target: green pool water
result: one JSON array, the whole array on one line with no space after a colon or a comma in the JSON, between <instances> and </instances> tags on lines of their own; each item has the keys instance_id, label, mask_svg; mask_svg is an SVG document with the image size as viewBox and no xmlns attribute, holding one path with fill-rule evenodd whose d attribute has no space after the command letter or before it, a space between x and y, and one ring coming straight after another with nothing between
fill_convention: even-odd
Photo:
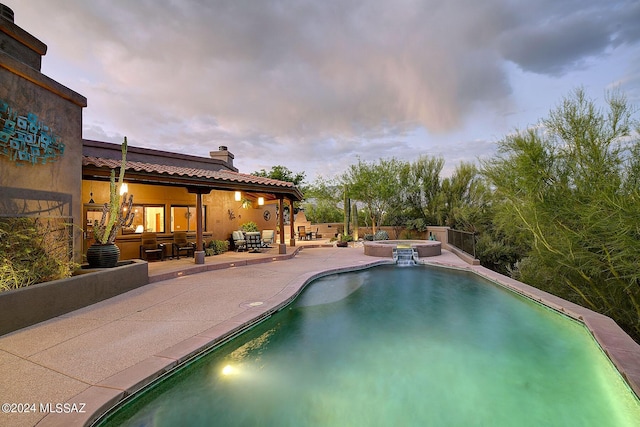
<instances>
[{"instance_id":1,"label":"green pool water","mask_svg":"<svg viewBox=\"0 0 640 427\"><path fill-rule=\"evenodd\" d=\"M361 271L330 276L314 281L290 306L253 329L184 368L119 409L100 425L107 426L546 426L640 426L640 404L583 325L468 273L423 267L405 268L383 266Z\"/></svg>"}]
</instances>

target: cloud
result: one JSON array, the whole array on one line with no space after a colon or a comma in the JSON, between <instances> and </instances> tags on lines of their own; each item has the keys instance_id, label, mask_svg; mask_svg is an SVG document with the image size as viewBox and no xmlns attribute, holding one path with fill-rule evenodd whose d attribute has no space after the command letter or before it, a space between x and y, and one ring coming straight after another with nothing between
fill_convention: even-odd
<instances>
[{"instance_id":1,"label":"cloud","mask_svg":"<svg viewBox=\"0 0 640 427\"><path fill-rule=\"evenodd\" d=\"M65 2L64 16L56 18L50 31L54 34L59 30L68 35L71 28L77 33L68 40L88 39L79 48L70 41L66 46L69 55L97 61L109 85L130 87L128 104L142 103L152 116L166 110L181 115L209 113L226 126L256 127L274 134L303 135L356 135L362 130L376 129L382 123L401 124L406 127L423 125L435 131L446 131L456 127L471 104L508 96L509 90L504 74L489 50L479 54L472 50L483 47L481 39L492 39L492 28L483 24L500 5L478 7L474 1L455 1L453 6L431 1L421 2L407 0L399 2L249 2L226 1L206 2L138 1L134 2L92 1Z\"/></svg>"},{"instance_id":2,"label":"cloud","mask_svg":"<svg viewBox=\"0 0 640 427\"><path fill-rule=\"evenodd\" d=\"M633 44L640 40L640 30L637 23L640 19L640 4L633 0L624 0L612 2L597 0L583 1L571 0L560 2L536 2L537 10L523 9L520 18L520 22L503 33L499 40L499 49L504 57L520 66L523 70L543 74L560 75L577 68L585 67L587 59L608 54L610 50L622 44Z\"/></svg>"},{"instance_id":3,"label":"cloud","mask_svg":"<svg viewBox=\"0 0 640 427\"><path fill-rule=\"evenodd\" d=\"M89 107L85 112L85 137L119 139L126 133L136 145L183 151L203 155L223 144L259 165L266 158L272 163L284 157L300 164L311 158L386 155L409 147L406 137L422 127L435 136L458 131L476 110L493 111L502 116L514 109L508 62L526 71L555 77L588 65L591 58L605 56L620 46L632 46L640 40L640 6L636 0L542 0L535 2L523 0L380 0L274 1L202 0L31 0L13 5L17 23L36 35L75 67L73 73L53 77L89 98Z\"/></svg>"}]
</instances>

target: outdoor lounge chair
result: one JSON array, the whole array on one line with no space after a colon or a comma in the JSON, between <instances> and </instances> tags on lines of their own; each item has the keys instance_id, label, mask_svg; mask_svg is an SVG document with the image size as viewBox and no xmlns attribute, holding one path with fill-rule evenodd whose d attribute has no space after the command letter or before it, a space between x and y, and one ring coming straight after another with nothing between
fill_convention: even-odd
<instances>
[{"instance_id":1,"label":"outdoor lounge chair","mask_svg":"<svg viewBox=\"0 0 640 427\"><path fill-rule=\"evenodd\" d=\"M246 232L245 235L246 242L246 246L251 252L256 253L262 248L263 248L262 243L260 232Z\"/></svg>"},{"instance_id":2,"label":"outdoor lounge chair","mask_svg":"<svg viewBox=\"0 0 640 427\"><path fill-rule=\"evenodd\" d=\"M305 226L298 226L298 239L300 240L305 239L305 240L307 239L307 235L306 228Z\"/></svg>"},{"instance_id":3,"label":"outdoor lounge chair","mask_svg":"<svg viewBox=\"0 0 640 427\"><path fill-rule=\"evenodd\" d=\"M158 259L162 261L164 260L164 253L165 245L157 242L157 237L156 233L150 232L143 232L141 236L141 244L139 249L140 255L140 259L148 260L149 254L153 254Z\"/></svg>"},{"instance_id":4,"label":"outdoor lounge chair","mask_svg":"<svg viewBox=\"0 0 640 427\"><path fill-rule=\"evenodd\" d=\"M273 244L275 232L274 230L263 230L262 233L262 246L266 248L271 248L270 244Z\"/></svg>"},{"instance_id":5,"label":"outdoor lounge chair","mask_svg":"<svg viewBox=\"0 0 640 427\"><path fill-rule=\"evenodd\" d=\"M172 246L172 256L177 257L177 259L180 259L180 253L186 253L187 256L194 256L195 248L195 244L187 240L186 232L174 232L174 240Z\"/></svg>"},{"instance_id":6,"label":"outdoor lounge chair","mask_svg":"<svg viewBox=\"0 0 640 427\"><path fill-rule=\"evenodd\" d=\"M246 240L244 235L244 231L237 231L233 231L232 233L232 237L233 241L236 251L246 250Z\"/></svg>"}]
</instances>

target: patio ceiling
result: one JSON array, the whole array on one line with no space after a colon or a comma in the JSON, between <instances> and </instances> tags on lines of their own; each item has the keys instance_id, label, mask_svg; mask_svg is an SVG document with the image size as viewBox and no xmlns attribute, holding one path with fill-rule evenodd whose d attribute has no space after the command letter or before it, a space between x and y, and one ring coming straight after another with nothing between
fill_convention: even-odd
<instances>
[{"instance_id":1,"label":"patio ceiling","mask_svg":"<svg viewBox=\"0 0 640 427\"><path fill-rule=\"evenodd\" d=\"M296 201L302 200L303 196L301 192L293 183L226 170L210 170L148 163L136 161L127 161L125 179L129 183L186 187L191 192L207 193L212 190L233 191L242 191L248 193L255 193L254 197L263 197L267 200L274 200L281 197ZM83 164L82 173L83 179L96 180L109 180L111 169L118 169L121 164L120 160L88 156L83 156Z\"/></svg>"}]
</instances>

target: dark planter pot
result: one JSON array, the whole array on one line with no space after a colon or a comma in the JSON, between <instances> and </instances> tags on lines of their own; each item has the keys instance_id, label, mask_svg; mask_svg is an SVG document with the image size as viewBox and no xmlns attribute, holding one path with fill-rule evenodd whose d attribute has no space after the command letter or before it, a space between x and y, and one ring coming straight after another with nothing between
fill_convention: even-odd
<instances>
[{"instance_id":1,"label":"dark planter pot","mask_svg":"<svg viewBox=\"0 0 640 427\"><path fill-rule=\"evenodd\" d=\"M89 247L87 251L87 261L90 267L95 268L112 268L116 266L118 262L120 253L118 246L112 243L102 244L98 244L96 243Z\"/></svg>"},{"instance_id":2,"label":"dark planter pot","mask_svg":"<svg viewBox=\"0 0 640 427\"><path fill-rule=\"evenodd\" d=\"M336 243L336 246L341 247L346 247L348 246L348 242L343 242L341 241Z\"/></svg>"}]
</instances>

